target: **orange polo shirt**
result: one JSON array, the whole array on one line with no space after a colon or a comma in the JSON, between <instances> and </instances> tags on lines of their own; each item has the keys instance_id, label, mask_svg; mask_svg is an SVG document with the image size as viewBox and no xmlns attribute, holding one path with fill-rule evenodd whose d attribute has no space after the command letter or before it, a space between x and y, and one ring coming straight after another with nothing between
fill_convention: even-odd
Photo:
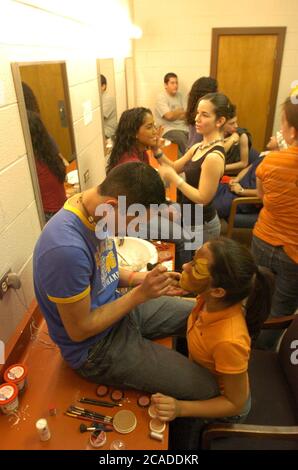
<instances>
[{"instance_id":1,"label":"orange polo shirt","mask_svg":"<svg viewBox=\"0 0 298 470\"><path fill-rule=\"evenodd\" d=\"M208 369L218 376L219 386L223 393L223 388L220 377L221 374L239 374L247 371L250 352L250 344L251 342L242 308L240 303L220 311L212 312L202 311L204 303L204 299L199 297L198 302L190 314L188 321L187 336L190 359Z\"/></svg>"},{"instance_id":2,"label":"orange polo shirt","mask_svg":"<svg viewBox=\"0 0 298 470\"><path fill-rule=\"evenodd\" d=\"M290 148L276 152L272 152L266 156L256 171L256 176L261 180L264 193L263 202L264 205L259 215L253 231L254 235L273 246L283 246L285 252L292 260L298 263L298 160L298 147L288 147Z\"/></svg>"}]
</instances>

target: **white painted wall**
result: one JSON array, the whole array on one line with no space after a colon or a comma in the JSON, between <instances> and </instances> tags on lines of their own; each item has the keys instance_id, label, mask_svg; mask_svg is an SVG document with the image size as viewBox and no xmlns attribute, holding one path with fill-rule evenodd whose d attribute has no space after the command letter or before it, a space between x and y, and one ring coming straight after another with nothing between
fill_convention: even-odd
<instances>
[{"instance_id":1,"label":"white painted wall","mask_svg":"<svg viewBox=\"0 0 298 470\"><path fill-rule=\"evenodd\" d=\"M221 0L149 0L132 0L134 20L143 30L143 37L139 40L134 42L137 104L153 108L156 95L163 87L163 77L165 73L173 71L178 74L181 90L187 94L194 80L201 76L210 74L210 67L212 28L225 27L253 27L286 26L287 30L277 102L276 115L274 125L276 131L279 127L279 105L290 92L291 81L298 79L298 0L240 0L228 3Z\"/></svg>"},{"instance_id":2,"label":"white painted wall","mask_svg":"<svg viewBox=\"0 0 298 470\"><path fill-rule=\"evenodd\" d=\"M11 1L1 0L0 55L0 278L9 267L20 275L23 287L17 292L11 288L0 303L0 339L5 341L9 339L34 296L32 274L32 255L35 244L40 232L40 227L28 164L26 151L10 64L14 62L48 61L62 60L66 62L75 138L80 175L89 169L90 178L86 184L82 184L82 189L96 185L105 177L105 162L104 157L96 59L102 57L112 57L117 55L117 62L122 55L130 55L130 42L125 26L129 18L128 0L109 0L109 2L86 0L79 6L82 10L77 10L79 3L42 0L31 0L38 8L33 8ZM90 100L92 112L92 121L88 125L84 125L83 104ZM96 27L82 24L83 19L88 22L91 17L96 23ZM118 28L120 39L114 35L114 25ZM122 69L119 65L118 76L122 81ZM115 83L121 92L124 85ZM124 106L120 98L118 106ZM51 9L54 14L44 10Z\"/></svg>"}]
</instances>

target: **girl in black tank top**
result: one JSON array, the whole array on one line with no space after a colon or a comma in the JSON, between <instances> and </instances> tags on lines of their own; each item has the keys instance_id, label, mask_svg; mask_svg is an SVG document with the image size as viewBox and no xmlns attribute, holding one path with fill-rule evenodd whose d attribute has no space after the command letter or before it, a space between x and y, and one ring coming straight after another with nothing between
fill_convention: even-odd
<instances>
[{"instance_id":1,"label":"girl in black tank top","mask_svg":"<svg viewBox=\"0 0 298 470\"><path fill-rule=\"evenodd\" d=\"M208 154L215 152L221 155L224 161L225 155L224 149L222 145L215 145L208 150L202 157L195 161L191 160L187 162L184 168L185 178L186 182L195 188L198 188L201 174L202 166ZM203 206L203 222L210 222L216 215L216 210L213 204L214 195L213 199L207 204ZM182 197L182 204L191 204L191 225L195 225L195 216L194 218L195 207L192 201L188 197L183 194ZM199 149L199 146L193 153L192 159Z\"/></svg>"},{"instance_id":2,"label":"girl in black tank top","mask_svg":"<svg viewBox=\"0 0 298 470\"><path fill-rule=\"evenodd\" d=\"M220 93L209 93L199 100L196 119L196 131L203 135L203 140L200 144L195 144L185 155L175 162L171 161L164 156L162 150L157 148L154 154L161 164L159 169L161 177L166 181L175 185L180 190L183 195L182 200L183 204L191 204L191 216L190 220L183 220L184 226L197 227L202 226L202 221L195 221L196 204L203 204L203 220L204 240L217 237L220 233L220 223L212 203L216 193L220 179L224 173L225 155L223 144L223 127L225 123L230 117L234 109L228 98L224 95ZM194 160L198 151L200 151L202 156ZM181 178L179 174L185 172L186 179Z\"/></svg>"}]
</instances>

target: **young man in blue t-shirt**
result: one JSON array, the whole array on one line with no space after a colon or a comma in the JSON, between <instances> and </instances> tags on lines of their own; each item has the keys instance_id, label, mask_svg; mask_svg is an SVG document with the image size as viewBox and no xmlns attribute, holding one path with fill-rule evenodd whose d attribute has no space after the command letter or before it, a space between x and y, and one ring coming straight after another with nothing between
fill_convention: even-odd
<instances>
[{"instance_id":1,"label":"young man in blue t-shirt","mask_svg":"<svg viewBox=\"0 0 298 470\"><path fill-rule=\"evenodd\" d=\"M115 216L115 235L119 235L118 216L123 218L118 197L125 196L127 207L137 202L148 208L150 204L160 204L165 202L165 188L157 172L146 164L136 162L120 165L112 170L101 184L69 199L64 206L44 227L34 251L34 281L36 297L47 322L50 336L59 347L62 355L71 367L88 380L109 385L134 388L150 392L158 391L183 399L206 399L217 394L217 386L210 373L178 353L151 341L156 338L185 332L187 319L194 304L189 301L168 296L177 293L177 281L179 274L166 272L166 268L159 266L149 272L132 273L118 267L117 256L113 240L99 233L99 227L111 219L107 207L113 208ZM136 286L129 292L121 297L116 288L128 286ZM134 217L123 214L126 227Z\"/></svg>"}]
</instances>

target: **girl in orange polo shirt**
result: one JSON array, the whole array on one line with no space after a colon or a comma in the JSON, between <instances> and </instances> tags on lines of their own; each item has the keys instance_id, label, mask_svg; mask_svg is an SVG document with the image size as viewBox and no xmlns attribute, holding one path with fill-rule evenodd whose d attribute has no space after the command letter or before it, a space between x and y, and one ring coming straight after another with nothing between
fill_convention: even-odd
<instances>
[{"instance_id":1,"label":"girl in orange polo shirt","mask_svg":"<svg viewBox=\"0 0 298 470\"><path fill-rule=\"evenodd\" d=\"M225 421L239 422L244 420L250 409L250 393L247 369L250 353L251 338L256 336L269 313L272 287L272 274L258 269L249 250L235 241L225 238L220 238L206 243L196 252L193 261L184 265L180 283L183 289L199 294L196 305L188 319L187 340L190 359L210 370L218 379L220 393L217 397L202 401L179 400L159 393L152 396L152 401L156 408L158 418L164 421L170 421L178 417L193 417L209 419L225 419ZM243 303L246 298L245 307Z\"/></svg>"},{"instance_id":2,"label":"girl in orange polo shirt","mask_svg":"<svg viewBox=\"0 0 298 470\"><path fill-rule=\"evenodd\" d=\"M274 317L294 314L298 306L298 163L298 105L293 94L292 98L288 98L283 105L281 117L281 129L283 137L288 145L287 149L270 152L256 170L258 195L263 199L263 207L254 228L253 235L252 250L257 263L270 269L275 275L275 290L272 303L271 315ZM274 348L283 330L268 331L261 332L256 346L263 349L270 349Z\"/></svg>"}]
</instances>

